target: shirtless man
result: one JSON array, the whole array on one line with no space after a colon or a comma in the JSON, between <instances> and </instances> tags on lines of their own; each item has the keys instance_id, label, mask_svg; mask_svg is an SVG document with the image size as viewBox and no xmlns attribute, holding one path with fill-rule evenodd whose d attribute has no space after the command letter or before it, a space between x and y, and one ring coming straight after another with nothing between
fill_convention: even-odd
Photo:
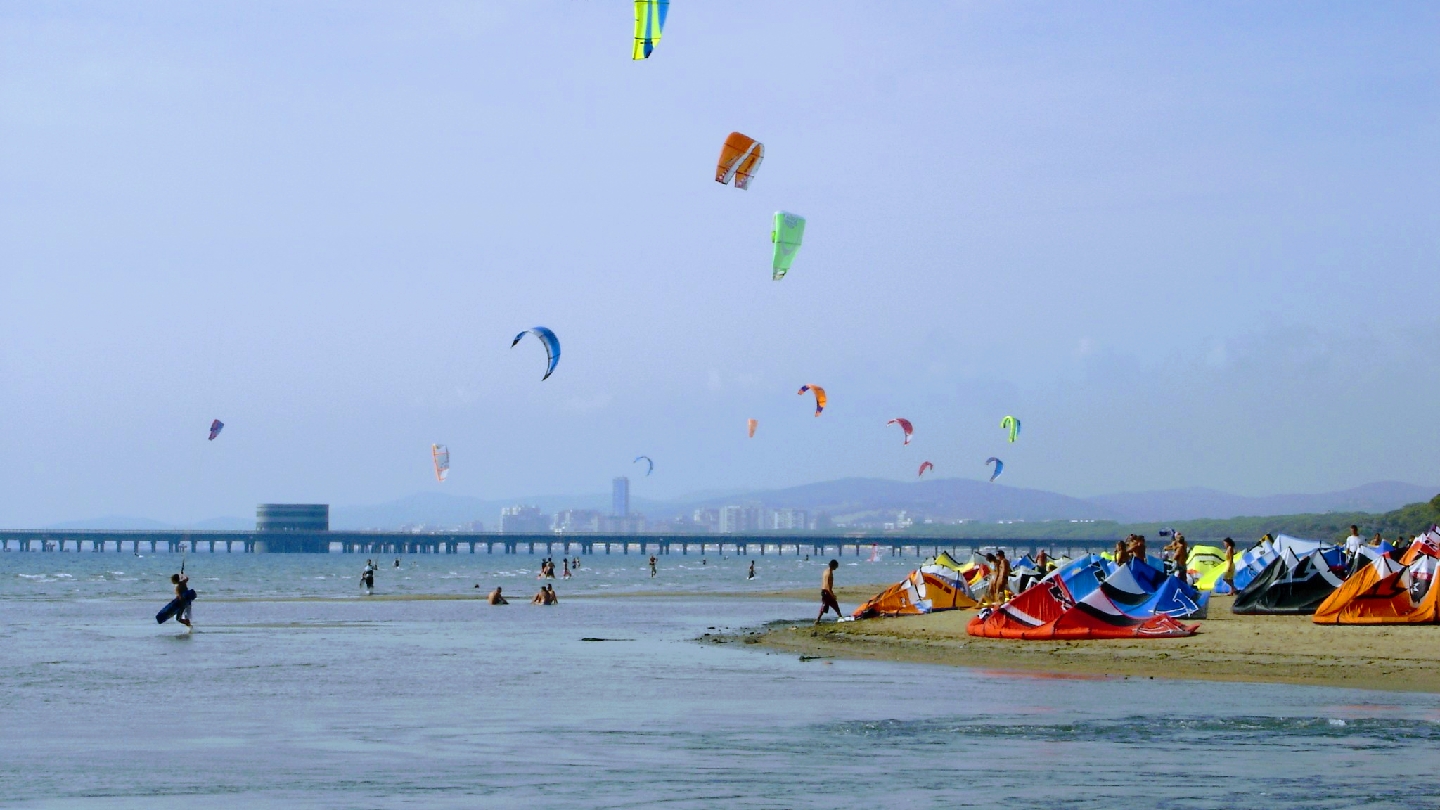
<instances>
[{"instance_id":1,"label":"shirtless man","mask_svg":"<svg viewBox=\"0 0 1440 810\"><path fill-rule=\"evenodd\" d=\"M537 593L531 600L531 605L543 605L547 604L547 593L546 586L542 585L541 589Z\"/></svg>"},{"instance_id":2,"label":"shirtless man","mask_svg":"<svg viewBox=\"0 0 1440 810\"><path fill-rule=\"evenodd\" d=\"M487 596L487 601L489 605L509 605L508 601L502 596L502 587L498 586Z\"/></svg>"},{"instance_id":3,"label":"shirtless man","mask_svg":"<svg viewBox=\"0 0 1440 810\"><path fill-rule=\"evenodd\" d=\"M175 594L176 598L183 597L189 588L188 583L188 576L182 573L172 574L171 581L174 586ZM192 627L191 616L192 601L187 603L180 613L175 616L176 620L187 627Z\"/></svg>"},{"instance_id":4,"label":"shirtless man","mask_svg":"<svg viewBox=\"0 0 1440 810\"><path fill-rule=\"evenodd\" d=\"M1164 549L1172 553L1172 574L1179 579L1188 582L1188 560L1189 550L1188 543L1183 534L1176 532L1171 542Z\"/></svg>"},{"instance_id":5,"label":"shirtless man","mask_svg":"<svg viewBox=\"0 0 1440 810\"><path fill-rule=\"evenodd\" d=\"M1226 569L1222 577L1224 582L1228 584L1230 593L1235 593L1235 588L1234 582L1235 576L1235 553L1236 547L1234 542L1231 538L1227 537L1223 540L1226 563Z\"/></svg>"},{"instance_id":6,"label":"shirtless man","mask_svg":"<svg viewBox=\"0 0 1440 810\"><path fill-rule=\"evenodd\" d=\"M554 590L552 585L546 585L544 589L545 596L543 604L546 605L558 605L558 598Z\"/></svg>"},{"instance_id":7,"label":"shirtless man","mask_svg":"<svg viewBox=\"0 0 1440 810\"><path fill-rule=\"evenodd\" d=\"M1008 592L1009 578L1011 574L1011 566L1003 550L997 549L995 553L995 562L991 576L991 581L987 597L987 601L992 604L1001 604L1004 600L1005 596Z\"/></svg>"},{"instance_id":8,"label":"shirtless man","mask_svg":"<svg viewBox=\"0 0 1440 810\"><path fill-rule=\"evenodd\" d=\"M828 610L834 610L839 620L843 616L834 592L834 573L839 564L837 560L831 559L822 574L821 593L821 610L814 623L818 625Z\"/></svg>"},{"instance_id":9,"label":"shirtless man","mask_svg":"<svg viewBox=\"0 0 1440 810\"><path fill-rule=\"evenodd\" d=\"M1129 550L1131 557L1142 562L1148 562L1146 547L1146 538L1142 535L1135 535L1133 540L1130 541Z\"/></svg>"},{"instance_id":10,"label":"shirtless man","mask_svg":"<svg viewBox=\"0 0 1440 810\"><path fill-rule=\"evenodd\" d=\"M755 577L755 564L753 560L750 562L747 580L753 580Z\"/></svg>"}]
</instances>

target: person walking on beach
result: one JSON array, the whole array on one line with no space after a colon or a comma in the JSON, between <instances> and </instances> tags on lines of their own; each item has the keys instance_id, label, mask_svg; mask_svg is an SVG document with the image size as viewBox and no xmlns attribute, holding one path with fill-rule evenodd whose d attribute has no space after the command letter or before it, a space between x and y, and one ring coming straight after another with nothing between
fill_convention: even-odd
<instances>
[{"instance_id":1,"label":"person walking on beach","mask_svg":"<svg viewBox=\"0 0 1440 810\"><path fill-rule=\"evenodd\" d=\"M183 598L189 589L188 576L184 574L182 569L181 573L173 574L171 578L176 598ZM189 602L186 602L184 607L175 617L178 622L192 629L192 611L193 599Z\"/></svg>"},{"instance_id":2,"label":"person walking on beach","mask_svg":"<svg viewBox=\"0 0 1440 810\"><path fill-rule=\"evenodd\" d=\"M656 556L652 554L649 558L649 563L650 577L653 578L657 575L657 560Z\"/></svg>"},{"instance_id":3,"label":"person walking on beach","mask_svg":"<svg viewBox=\"0 0 1440 810\"><path fill-rule=\"evenodd\" d=\"M1223 575L1223 579L1229 588L1229 592L1233 594L1235 591L1235 542L1227 536L1223 541L1226 564L1226 569Z\"/></svg>"},{"instance_id":4,"label":"person walking on beach","mask_svg":"<svg viewBox=\"0 0 1440 810\"><path fill-rule=\"evenodd\" d=\"M831 559L822 573L821 592L821 610L814 622L817 626L828 611L833 609L838 619L844 618L834 592L834 573L839 565L837 560Z\"/></svg>"},{"instance_id":5,"label":"person walking on beach","mask_svg":"<svg viewBox=\"0 0 1440 810\"><path fill-rule=\"evenodd\" d=\"M372 560L367 559L361 578L362 584L366 591L366 595L371 595L373 591L376 568Z\"/></svg>"},{"instance_id":6,"label":"person walking on beach","mask_svg":"<svg viewBox=\"0 0 1440 810\"><path fill-rule=\"evenodd\" d=\"M487 603L490 605L509 605L508 601L502 596L502 587L498 586L487 596Z\"/></svg>"},{"instance_id":7,"label":"person walking on beach","mask_svg":"<svg viewBox=\"0 0 1440 810\"><path fill-rule=\"evenodd\" d=\"M753 580L755 577L755 564L753 560L751 560L749 566L747 580Z\"/></svg>"},{"instance_id":8,"label":"person walking on beach","mask_svg":"<svg viewBox=\"0 0 1440 810\"><path fill-rule=\"evenodd\" d=\"M989 588L987 594L987 601L991 604L1000 604L1004 602L1009 590L1008 586L1011 573L1011 566L1003 550L997 549L995 553L995 563Z\"/></svg>"}]
</instances>

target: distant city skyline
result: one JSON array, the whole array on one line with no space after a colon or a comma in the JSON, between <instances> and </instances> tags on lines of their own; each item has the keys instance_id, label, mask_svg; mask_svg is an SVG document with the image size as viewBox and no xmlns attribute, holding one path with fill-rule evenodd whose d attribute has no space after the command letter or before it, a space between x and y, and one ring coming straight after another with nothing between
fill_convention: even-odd
<instances>
[{"instance_id":1,"label":"distant city skyline","mask_svg":"<svg viewBox=\"0 0 1440 810\"><path fill-rule=\"evenodd\" d=\"M11 4L0 11L0 123L7 136L0 162L0 525L33 526L122 514L175 523L249 514L258 502L380 504L424 491L511 502L542 493L595 492L606 509L602 482L629 473L632 502L864 477L910 482L927 459L935 476L984 482L991 455L1006 463L999 485L1084 497L1203 486L1247 496L1338 491L1372 482L1440 480L1439 376L1433 374L1440 258L1440 18L1432 4L916 4L900 16L875 3L675 4L657 58L629 60L630 9L623 4L507 0L469 5L253 5L221 1L200 6ZM732 130L764 142L766 159L747 191L713 182L714 161ZM769 228L778 209L806 217L804 244L785 280L771 281ZM542 344L512 337L539 324L555 330L565 352L548 380ZM830 402L818 418L799 385L823 385ZM435 481L433 444L450 450L448 479ZM999 424L1010 413L1026 426L1013 445ZM913 421L910 446L886 421ZM737 37L736 14L765 17ZM639 454L655 460L653 475L635 474Z\"/></svg>"}]
</instances>

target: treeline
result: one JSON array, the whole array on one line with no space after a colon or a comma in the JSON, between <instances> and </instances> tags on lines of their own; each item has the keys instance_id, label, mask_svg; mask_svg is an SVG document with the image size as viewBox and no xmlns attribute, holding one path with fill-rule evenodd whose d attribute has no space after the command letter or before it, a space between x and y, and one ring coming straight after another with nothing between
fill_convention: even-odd
<instances>
[{"instance_id":1,"label":"treeline","mask_svg":"<svg viewBox=\"0 0 1440 810\"><path fill-rule=\"evenodd\" d=\"M1362 536L1369 538L1379 531L1386 539L1411 538L1440 522L1440 494L1430 501L1412 504L1381 514L1359 512L1293 515L1125 524L1113 521L1078 522L1066 521L1019 522L1006 524L916 525L907 530L906 535L974 540L1010 540L1041 539L1103 541L1118 539L1130 534L1142 534L1154 540L1160 530L1172 528L1181 531L1192 541L1217 541L1225 537L1233 537L1242 547L1266 534L1286 534L1302 538L1338 541L1348 536L1350 525L1358 525Z\"/></svg>"}]
</instances>

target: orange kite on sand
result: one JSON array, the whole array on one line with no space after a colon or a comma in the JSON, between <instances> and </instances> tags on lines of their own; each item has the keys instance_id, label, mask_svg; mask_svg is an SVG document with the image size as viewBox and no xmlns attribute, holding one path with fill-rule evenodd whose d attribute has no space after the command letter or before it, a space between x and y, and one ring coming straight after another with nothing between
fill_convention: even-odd
<instances>
[{"instance_id":1,"label":"orange kite on sand","mask_svg":"<svg viewBox=\"0 0 1440 810\"><path fill-rule=\"evenodd\" d=\"M1322 603L1313 616L1315 624L1420 624L1440 621L1437 611L1437 597L1440 591L1434 584L1437 564L1436 557L1423 554L1406 566L1385 555L1378 555L1354 573Z\"/></svg>"}]
</instances>

